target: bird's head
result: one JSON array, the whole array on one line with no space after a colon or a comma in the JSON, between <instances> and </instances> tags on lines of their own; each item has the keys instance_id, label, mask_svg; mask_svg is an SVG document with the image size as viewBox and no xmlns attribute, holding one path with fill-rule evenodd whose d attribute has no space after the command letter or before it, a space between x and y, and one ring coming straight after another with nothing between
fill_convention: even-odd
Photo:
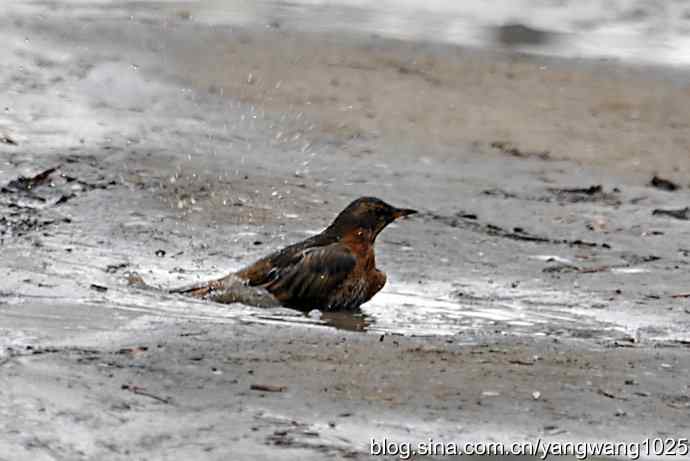
<instances>
[{"instance_id":1,"label":"bird's head","mask_svg":"<svg viewBox=\"0 0 690 461\"><path fill-rule=\"evenodd\" d=\"M366 231L373 241L380 232L389 224L399 218L416 213L418 211L411 209L397 208L377 198L371 197L361 197L350 203L335 219L327 230L341 237L348 235L359 230Z\"/></svg>"}]
</instances>

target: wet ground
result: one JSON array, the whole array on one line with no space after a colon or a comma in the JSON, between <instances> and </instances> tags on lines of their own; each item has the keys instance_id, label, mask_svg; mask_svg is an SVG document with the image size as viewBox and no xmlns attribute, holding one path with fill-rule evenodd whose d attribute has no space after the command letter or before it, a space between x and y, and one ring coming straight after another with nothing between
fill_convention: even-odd
<instances>
[{"instance_id":1,"label":"wet ground","mask_svg":"<svg viewBox=\"0 0 690 461\"><path fill-rule=\"evenodd\" d=\"M628 440L683 436L688 432L690 312L687 277L689 184L687 78L683 71L533 57L341 33L300 32L271 23L237 26L195 21L186 4L63 4L19 2L2 19L2 112L0 116L0 371L0 414L7 424L0 431L0 459L12 452L12 459L175 459L184 457L274 459L365 458L369 438L461 440ZM388 228L377 242L378 265L388 273L388 286L356 315L306 316L289 310L209 303L127 287L127 274L137 272L154 285L173 287L220 275L322 229L350 200L369 194L422 213Z\"/></svg>"}]
</instances>

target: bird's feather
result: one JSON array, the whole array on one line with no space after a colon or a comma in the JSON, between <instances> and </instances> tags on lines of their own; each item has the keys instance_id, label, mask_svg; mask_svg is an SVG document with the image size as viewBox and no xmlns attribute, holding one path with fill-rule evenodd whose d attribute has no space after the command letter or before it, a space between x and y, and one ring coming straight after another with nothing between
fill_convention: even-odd
<instances>
[{"instance_id":1,"label":"bird's feather","mask_svg":"<svg viewBox=\"0 0 690 461\"><path fill-rule=\"evenodd\" d=\"M313 247L294 253L289 257L280 258L279 264L274 264L271 269L266 275L267 281L261 285L271 293L279 300L289 306L297 302L301 305L312 303L314 308L325 307L317 305L328 298L332 291L338 288L345 280L354 268L356 264L356 258L349 248L339 243L334 243L320 247Z\"/></svg>"}]
</instances>

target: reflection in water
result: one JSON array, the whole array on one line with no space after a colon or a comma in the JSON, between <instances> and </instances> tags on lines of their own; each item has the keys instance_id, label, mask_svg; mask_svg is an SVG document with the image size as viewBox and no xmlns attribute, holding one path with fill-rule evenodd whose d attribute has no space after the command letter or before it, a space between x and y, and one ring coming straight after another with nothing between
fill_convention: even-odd
<instances>
[{"instance_id":1,"label":"reflection in water","mask_svg":"<svg viewBox=\"0 0 690 461\"><path fill-rule=\"evenodd\" d=\"M342 312L326 312L321 314L321 321L325 324L339 329L351 331L367 331L370 325L374 324L374 319L358 309L356 311Z\"/></svg>"},{"instance_id":2,"label":"reflection in water","mask_svg":"<svg viewBox=\"0 0 690 461\"><path fill-rule=\"evenodd\" d=\"M254 320L258 320L269 323L286 323L303 325L331 327L342 330L360 332L366 332L375 320L360 310L350 311L323 312L315 311L305 313L290 309L284 308L264 309L258 314L249 315Z\"/></svg>"}]
</instances>

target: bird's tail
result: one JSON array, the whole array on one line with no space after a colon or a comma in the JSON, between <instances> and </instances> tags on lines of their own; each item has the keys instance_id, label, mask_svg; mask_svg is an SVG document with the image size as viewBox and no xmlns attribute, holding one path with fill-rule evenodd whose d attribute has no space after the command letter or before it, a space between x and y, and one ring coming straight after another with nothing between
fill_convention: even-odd
<instances>
[{"instance_id":1,"label":"bird's tail","mask_svg":"<svg viewBox=\"0 0 690 461\"><path fill-rule=\"evenodd\" d=\"M209 294L218 289L222 288L223 284L218 280L209 281L201 282L195 284L168 290L169 293L176 294L182 294L198 298L206 298Z\"/></svg>"},{"instance_id":2,"label":"bird's tail","mask_svg":"<svg viewBox=\"0 0 690 461\"><path fill-rule=\"evenodd\" d=\"M146 283L141 275L135 272L128 273L127 281L129 286L131 287L148 290L155 291L164 291L163 289L150 285Z\"/></svg>"},{"instance_id":3,"label":"bird's tail","mask_svg":"<svg viewBox=\"0 0 690 461\"><path fill-rule=\"evenodd\" d=\"M264 288L250 286L235 274L231 274L222 278L198 283L178 288L170 289L166 289L152 286L147 284L139 274L134 273L129 275L128 281L130 286L138 288L172 294L179 294L212 301L225 304L240 303L258 307L278 307L282 304Z\"/></svg>"}]
</instances>

